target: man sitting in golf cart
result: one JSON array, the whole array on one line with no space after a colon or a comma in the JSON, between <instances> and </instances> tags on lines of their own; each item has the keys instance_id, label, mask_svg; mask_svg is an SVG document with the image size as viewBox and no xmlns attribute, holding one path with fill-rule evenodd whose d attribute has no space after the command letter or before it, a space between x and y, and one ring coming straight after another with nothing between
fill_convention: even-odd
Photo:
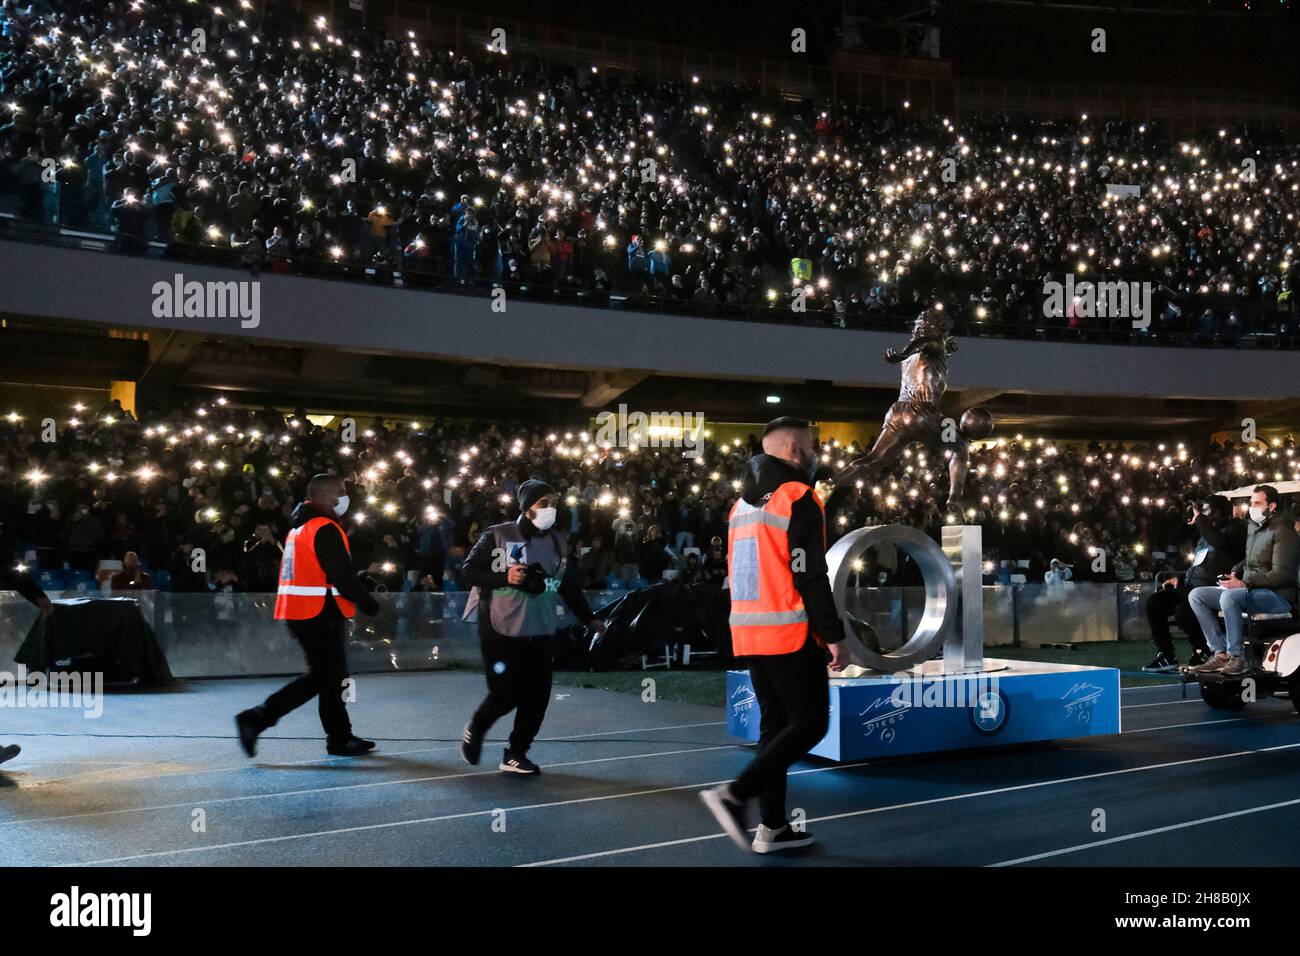
<instances>
[{"instance_id":1,"label":"man sitting in golf cart","mask_svg":"<svg viewBox=\"0 0 1300 956\"><path fill-rule=\"evenodd\" d=\"M1281 508L1278 490L1271 485L1257 485L1251 495L1245 560L1235 567L1229 575L1220 578L1218 585L1193 588L1188 599L1213 654L1208 662L1191 669L1193 673L1208 674L1216 671L1226 676L1234 677L1248 674L1252 666L1243 654L1244 623L1243 613L1290 613L1297 602L1297 584L1300 579L1300 541L1291 512Z\"/></svg>"}]
</instances>

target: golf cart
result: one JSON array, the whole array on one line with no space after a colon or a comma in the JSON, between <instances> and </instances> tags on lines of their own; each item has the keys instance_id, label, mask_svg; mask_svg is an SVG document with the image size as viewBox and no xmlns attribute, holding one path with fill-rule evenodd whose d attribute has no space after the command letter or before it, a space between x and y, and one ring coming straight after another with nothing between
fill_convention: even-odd
<instances>
[{"instance_id":1,"label":"golf cart","mask_svg":"<svg viewBox=\"0 0 1300 956\"><path fill-rule=\"evenodd\" d=\"M1267 613L1242 612L1246 627L1242 653L1251 666L1250 674L1227 676L1217 672L1203 673L1184 671L1184 680L1199 683L1203 700L1215 709L1240 710L1248 703L1270 697L1288 697L1300 712L1300 620L1299 609L1293 608L1291 612ZM1230 499L1249 497L1255 486L1250 485L1220 493ZM1276 485L1280 493L1300 492L1300 482L1284 482Z\"/></svg>"},{"instance_id":2,"label":"golf cart","mask_svg":"<svg viewBox=\"0 0 1300 956\"><path fill-rule=\"evenodd\" d=\"M1240 710L1247 704L1266 697L1288 696L1296 708L1300 712L1300 622L1293 613L1257 613L1244 615L1247 624L1242 653L1251 664L1252 670L1248 675L1225 676L1218 672L1203 673L1185 672L1185 679L1199 683L1203 700L1215 709Z\"/></svg>"}]
</instances>

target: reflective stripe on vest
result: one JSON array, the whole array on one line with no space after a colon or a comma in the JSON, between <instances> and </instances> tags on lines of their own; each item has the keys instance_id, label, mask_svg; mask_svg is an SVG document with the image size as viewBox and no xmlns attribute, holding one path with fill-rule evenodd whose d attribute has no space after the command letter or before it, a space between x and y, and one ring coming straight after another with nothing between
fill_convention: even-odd
<instances>
[{"instance_id":1,"label":"reflective stripe on vest","mask_svg":"<svg viewBox=\"0 0 1300 956\"><path fill-rule=\"evenodd\" d=\"M315 546L316 535L324 526L332 524L338 527L346 550L350 555L350 543L341 526L328 517L320 516L311 519L288 534L282 559L274 615L275 620L303 620L317 617L324 609L327 596L331 596L345 619L356 616L356 604L341 597L337 589L331 585L319 561Z\"/></svg>"},{"instance_id":2,"label":"reflective stripe on vest","mask_svg":"<svg viewBox=\"0 0 1300 956\"><path fill-rule=\"evenodd\" d=\"M738 656L786 654L799 650L807 640L809 629L807 613L793 580L788 534L793 505L811 490L804 483L793 481L780 485L759 507L738 498L730 513L728 527L728 565L731 600L730 626L734 653ZM814 500L821 504L814 491Z\"/></svg>"},{"instance_id":3,"label":"reflective stripe on vest","mask_svg":"<svg viewBox=\"0 0 1300 956\"><path fill-rule=\"evenodd\" d=\"M789 524L789 517L771 513L764 510L756 508L746 513L735 514L731 520L731 527L743 527L753 524L761 523L782 530L788 530Z\"/></svg>"},{"instance_id":4,"label":"reflective stripe on vest","mask_svg":"<svg viewBox=\"0 0 1300 956\"><path fill-rule=\"evenodd\" d=\"M807 615L805 610L796 610L794 611L759 612L733 612L729 618L729 622L732 626L773 625L807 622Z\"/></svg>"}]
</instances>

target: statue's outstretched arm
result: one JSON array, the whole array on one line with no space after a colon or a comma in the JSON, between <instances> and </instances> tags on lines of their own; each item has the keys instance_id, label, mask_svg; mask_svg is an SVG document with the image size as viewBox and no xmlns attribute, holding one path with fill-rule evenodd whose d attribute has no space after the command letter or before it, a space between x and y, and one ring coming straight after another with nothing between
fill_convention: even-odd
<instances>
[{"instance_id":1,"label":"statue's outstretched arm","mask_svg":"<svg viewBox=\"0 0 1300 956\"><path fill-rule=\"evenodd\" d=\"M900 363L907 358L919 352L923 346L925 340L912 339L904 349L900 351L892 348L887 349L884 354L885 360L892 364L896 364Z\"/></svg>"}]
</instances>

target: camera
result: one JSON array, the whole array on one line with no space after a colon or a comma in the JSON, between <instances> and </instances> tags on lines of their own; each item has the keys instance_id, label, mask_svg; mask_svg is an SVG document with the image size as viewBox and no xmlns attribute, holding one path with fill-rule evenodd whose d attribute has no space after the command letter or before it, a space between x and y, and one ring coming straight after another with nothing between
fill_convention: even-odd
<instances>
[{"instance_id":1,"label":"camera","mask_svg":"<svg viewBox=\"0 0 1300 956\"><path fill-rule=\"evenodd\" d=\"M517 587L526 593L533 595L542 594L546 589L546 582L547 576L545 571L539 563L533 562L527 566L524 579Z\"/></svg>"}]
</instances>

